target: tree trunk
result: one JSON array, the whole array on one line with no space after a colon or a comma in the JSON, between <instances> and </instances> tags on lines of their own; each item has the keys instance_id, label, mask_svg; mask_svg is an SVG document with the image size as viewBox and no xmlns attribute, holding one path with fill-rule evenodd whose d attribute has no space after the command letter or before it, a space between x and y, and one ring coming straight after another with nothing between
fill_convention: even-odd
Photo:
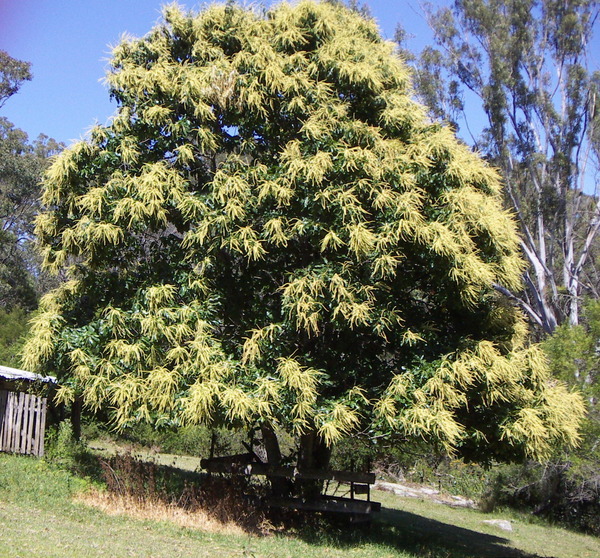
<instances>
[{"instance_id":1,"label":"tree trunk","mask_svg":"<svg viewBox=\"0 0 600 558\"><path fill-rule=\"evenodd\" d=\"M81 396L76 396L72 404L71 409L71 421L74 440L79 441L81 438L81 420L82 412L83 400Z\"/></svg>"},{"instance_id":2,"label":"tree trunk","mask_svg":"<svg viewBox=\"0 0 600 558\"><path fill-rule=\"evenodd\" d=\"M331 450L314 429L300 436L300 450L298 458L298 470L328 470L331 456ZM296 491L297 495L305 499L316 499L321 495L323 488L323 481L318 480L296 479Z\"/></svg>"},{"instance_id":3,"label":"tree trunk","mask_svg":"<svg viewBox=\"0 0 600 558\"><path fill-rule=\"evenodd\" d=\"M267 456L267 463L272 466L279 466L282 459L281 451L276 433L268 422L261 425L261 431L264 445ZM270 477L269 480L270 481L272 494L277 497L289 497L292 491L292 484L289 479L278 477Z\"/></svg>"},{"instance_id":4,"label":"tree trunk","mask_svg":"<svg viewBox=\"0 0 600 558\"><path fill-rule=\"evenodd\" d=\"M267 423L263 423L261 426L261 431L263 439L263 443L266 451L268 464L275 466L279 465L281 461L281 451L277 437L271 425Z\"/></svg>"}]
</instances>

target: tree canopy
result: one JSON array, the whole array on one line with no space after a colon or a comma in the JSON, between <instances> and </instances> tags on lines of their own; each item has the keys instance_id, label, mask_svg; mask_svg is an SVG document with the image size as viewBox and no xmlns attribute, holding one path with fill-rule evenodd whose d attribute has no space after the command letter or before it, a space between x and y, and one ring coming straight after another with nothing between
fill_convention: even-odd
<instances>
[{"instance_id":1,"label":"tree canopy","mask_svg":"<svg viewBox=\"0 0 600 558\"><path fill-rule=\"evenodd\" d=\"M64 400L81 395L89 407L111 406L119 426L137 420L176 423L223 422L236 425L278 425L301 436L311 432L328 445L355 431L432 439L471 458L542 456L556 443L575 444L582 399L551 379L539 349L525 345L525 320L491 284L517 290L523 268L515 222L502 208L499 175L456 139L450 129L427 120L424 108L412 100L409 73L372 21L335 4L305 2L279 5L264 12L230 4L212 6L195 15L172 5L164 9L164 20L142 39L126 39L114 49L107 82L119 108L112 121L61 153L44 179L43 211L35 223L48 269L65 270L70 280L44 298L25 352L25 367L55 372L62 378Z\"/></svg>"}]
</instances>

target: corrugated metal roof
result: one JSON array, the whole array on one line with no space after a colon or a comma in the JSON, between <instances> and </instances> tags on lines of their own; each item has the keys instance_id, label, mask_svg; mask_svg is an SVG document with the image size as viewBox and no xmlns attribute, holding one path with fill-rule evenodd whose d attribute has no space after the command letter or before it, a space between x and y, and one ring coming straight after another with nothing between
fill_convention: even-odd
<instances>
[{"instance_id":1,"label":"corrugated metal roof","mask_svg":"<svg viewBox=\"0 0 600 558\"><path fill-rule=\"evenodd\" d=\"M45 377L38 374L27 371L12 368L0 365L0 377L2 377L11 380L19 380L40 381L50 383L56 383L56 378L51 376L47 376Z\"/></svg>"}]
</instances>

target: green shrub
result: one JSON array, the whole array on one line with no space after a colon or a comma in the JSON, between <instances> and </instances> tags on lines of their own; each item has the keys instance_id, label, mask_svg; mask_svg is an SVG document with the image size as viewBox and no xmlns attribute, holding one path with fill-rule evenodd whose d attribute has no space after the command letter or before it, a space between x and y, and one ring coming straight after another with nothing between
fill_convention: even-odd
<instances>
[{"instance_id":1,"label":"green shrub","mask_svg":"<svg viewBox=\"0 0 600 558\"><path fill-rule=\"evenodd\" d=\"M100 470L98 459L88 449L84 440L75 440L72 424L69 420L64 420L56 426L49 427L46 432L45 443L45 461L55 467L72 473L80 476L98 478Z\"/></svg>"},{"instance_id":2,"label":"green shrub","mask_svg":"<svg viewBox=\"0 0 600 558\"><path fill-rule=\"evenodd\" d=\"M349 437L344 439L333 448L331 460L331 468L337 470L360 471L371 471L374 462L377 456L376 449L370 441L363 438L355 437Z\"/></svg>"},{"instance_id":3,"label":"green shrub","mask_svg":"<svg viewBox=\"0 0 600 558\"><path fill-rule=\"evenodd\" d=\"M94 416L84 416L82 418L82 438L85 440L91 440L110 439L114 438L114 434L110 430L105 421L98 420L98 418Z\"/></svg>"},{"instance_id":4,"label":"green shrub","mask_svg":"<svg viewBox=\"0 0 600 558\"><path fill-rule=\"evenodd\" d=\"M538 517L595 535L600 535L600 470L588 471L583 475L581 470L573 471L569 463L561 462L542 464L532 462L524 464L496 466L490 476L488 487L482 498L480 507L485 511L490 511L499 506L505 506L529 512Z\"/></svg>"}]
</instances>

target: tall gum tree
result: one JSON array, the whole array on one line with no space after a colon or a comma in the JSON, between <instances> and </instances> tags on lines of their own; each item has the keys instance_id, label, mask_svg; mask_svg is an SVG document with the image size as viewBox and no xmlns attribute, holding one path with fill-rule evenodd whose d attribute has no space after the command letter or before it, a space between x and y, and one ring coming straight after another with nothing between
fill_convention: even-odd
<instances>
[{"instance_id":1,"label":"tall gum tree","mask_svg":"<svg viewBox=\"0 0 600 558\"><path fill-rule=\"evenodd\" d=\"M18 92L23 81L27 81L32 79L32 75L30 70L31 64L27 62L18 60L13 58L4 50L0 50L0 107L1 109L10 97Z\"/></svg>"},{"instance_id":2,"label":"tall gum tree","mask_svg":"<svg viewBox=\"0 0 600 558\"><path fill-rule=\"evenodd\" d=\"M30 142L26 133L16 127L4 117L0 116L0 308L11 311L16 305L27 310L36 308L38 295L44 288L47 278L40 273L38 257L34 248L33 235L33 220L39 209L40 182L43 171L48 165L49 158L60 151L62 145L42 134L35 141ZM29 63L17 60L4 51L0 50L0 110L10 97L18 92L22 82L32 79Z\"/></svg>"},{"instance_id":3,"label":"tall gum tree","mask_svg":"<svg viewBox=\"0 0 600 558\"><path fill-rule=\"evenodd\" d=\"M434 116L464 126L465 137L479 128L475 115L480 113L485 122L482 134L472 138L474 147L486 155L502 172L507 203L517 217L522 235L521 247L528 263L524 276L526 289L519 292L507 291L502 284L496 287L518 302L531 319L546 333L551 333L561 323L578 324L582 295L598 298L600 292L594 261L598 248L598 231L600 227L600 206L598 189L600 112L598 108L600 73L594 64L591 39L599 21L600 10L596 1L587 0L455 0L449 8L434 9L429 5L428 14L439 48L426 47L416 65L416 88ZM397 37L401 40L407 35L401 28Z\"/></svg>"},{"instance_id":4,"label":"tall gum tree","mask_svg":"<svg viewBox=\"0 0 600 558\"><path fill-rule=\"evenodd\" d=\"M517 290L523 268L515 222L501 206L499 175L444 128L427 120L424 109L412 100L407 69L373 23L344 8L324 3L281 4L264 12L217 4L195 15L172 5L164 9L164 20L142 39L127 39L115 48L107 81L119 107L110 125L94 128L88 140L71 145L54 163L44 179L44 211L36 222L48 269L68 269L70 280L44 298L25 352L25 367L59 374L63 400L81 396L89 408L111 407L118 426L142 419L159 423L221 423L262 429L270 464L284 460L275 436L276 426L292 433L299 439L298 466L326 467L329 447L352 432L427 438L471 459L542 457L557 443L576 444L582 399L551 379L539 349L525 345L526 328L521 314L491 286L495 282Z\"/></svg>"}]
</instances>

